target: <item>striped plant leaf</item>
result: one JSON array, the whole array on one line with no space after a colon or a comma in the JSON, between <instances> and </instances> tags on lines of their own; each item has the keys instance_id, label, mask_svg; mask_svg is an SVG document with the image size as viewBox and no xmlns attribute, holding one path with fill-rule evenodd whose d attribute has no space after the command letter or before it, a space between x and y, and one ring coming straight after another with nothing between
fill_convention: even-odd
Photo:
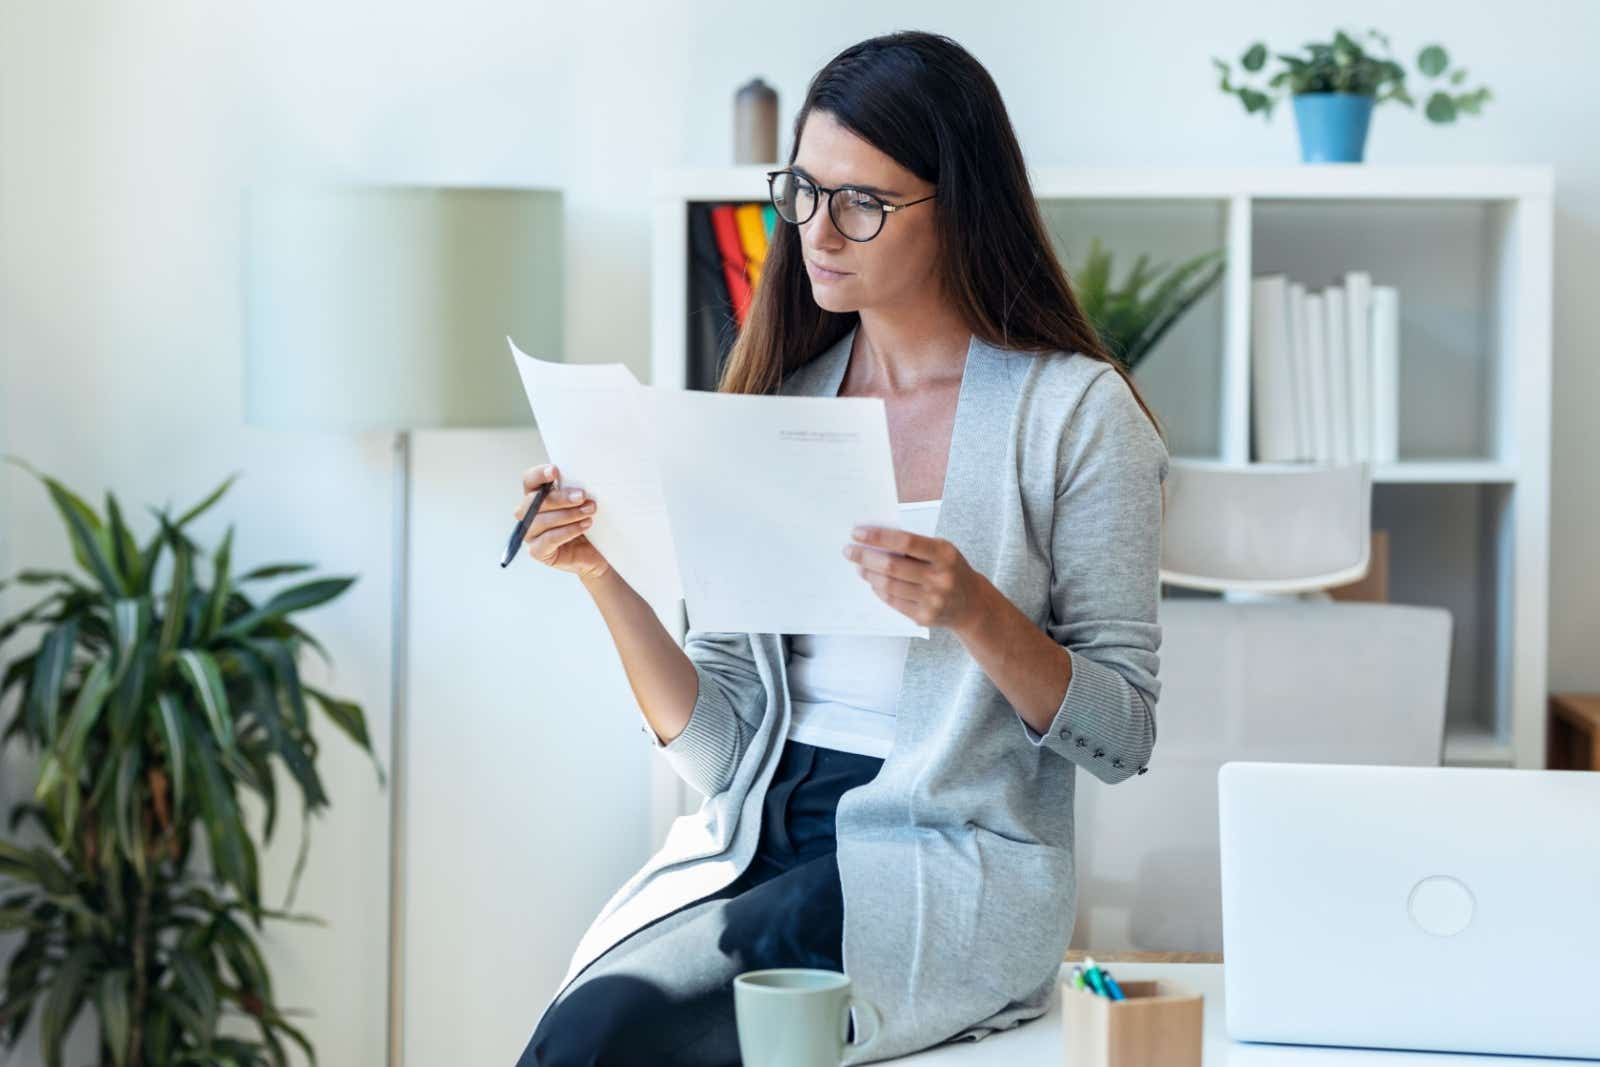
<instances>
[{"instance_id":1,"label":"striped plant leaf","mask_svg":"<svg viewBox=\"0 0 1600 1067\"><path fill-rule=\"evenodd\" d=\"M233 725L228 697L216 662L210 653L195 649L183 649L178 652L177 658L180 668L190 683L210 725L220 751L227 752L234 747Z\"/></svg>"},{"instance_id":2,"label":"striped plant leaf","mask_svg":"<svg viewBox=\"0 0 1600 1067\"><path fill-rule=\"evenodd\" d=\"M131 593L137 594L141 592L144 579L142 571L142 558L135 539L127 527L115 496L108 490L106 496L106 510L112 561L123 582L124 588Z\"/></svg>"},{"instance_id":3,"label":"striped plant leaf","mask_svg":"<svg viewBox=\"0 0 1600 1067\"><path fill-rule=\"evenodd\" d=\"M129 1040L131 1029L129 1002L130 972L124 968L114 968L101 973L96 987L95 998L103 1034L111 1050L116 1067L125 1067L130 1053Z\"/></svg>"},{"instance_id":4,"label":"striped plant leaf","mask_svg":"<svg viewBox=\"0 0 1600 1067\"><path fill-rule=\"evenodd\" d=\"M148 601L142 597L124 597L113 600L113 624L112 628L115 656L112 684L118 683L139 651L150 615Z\"/></svg>"},{"instance_id":5,"label":"striped plant leaf","mask_svg":"<svg viewBox=\"0 0 1600 1067\"><path fill-rule=\"evenodd\" d=\"M357 580L353 577L317 580L292 587L277 594L264 605L233 620L218 633L218 637L238 637L249 633L263 621L278 619L291 613L310 609L333 599L340 595Z\"/></svg>"},{"instance_id":6,"label":"striped plant leaf","mask_svg":"<svg viewBox=\"0 0 1600 1067\"><path fill-rule=\"evenodd\" d=\"M68 618L51 629L41 645L39 655L34 664L34 674L28 693L29 721L36 735L47 745L53 745L57 734L59 713L63 685L77 639L79 623L77 618Z\"/></svg>"},{"instance_id":7,"label":"striped plant leaf","mask_svg":"<svg viewBox=\"0 0 1600 1067\"><path fill-rule=\"evenodd\" d=\"M215 504L225 493L239 476L239 472L234 472L204 499L182 515L176 522L176 526L181 529Z\"/></svg>"},{"instance_id":8,"label":"striped plant leaf","mask_svg":"<svg viewBox=\"0 0 1600 1067\"><path fill-rule=\"evenodd\" d=\"M234 528L230 525L219 548L214 557L213 585L202 624L198 633L197 643L207 643L221 627L230 591L229 569Z\"/></svg>"},{"instance_id":9,"label":"striped plant leaf","mask_svg":"<svg viewBox=\"0 0 1600 1067\"><path fill-rule=\"evenodd\" d=\"M40 1028L41 1045L45 1067L62 1067L62 1047L67 1031L83 1006L85 999L85 987L97 949L93 943L84 942L75 947L56 971L43 1006Z\"/></svg>"},{"instance_id":10,"label":"striped plant leaf","mask_svg":"<svg viewBox=\"0 0 1600 1067\"><path fill-rule=\"evenodd\" d=\"M185 755L187 744L182 706L170 692L160 692L151 708L151 714L167 754L166 765L170 773L173 787L172 813L175 820L181 820L184 811L185 787L187 759Z\"/></svg>"},{"instance_id":11,"label":"striped plant leaf","mask_svg":"<svg viewBox=\"0 0 1600 1067\"><path fill-rule=\"evenodd\" d=\"M187 614L187 607L190 588L193 553L180 539L174 542L174 561L172 578L166 601L165 613L160 637L159 650L163 658L174 652L184 638L183 629Z\"/></svg>"}]
</instances>

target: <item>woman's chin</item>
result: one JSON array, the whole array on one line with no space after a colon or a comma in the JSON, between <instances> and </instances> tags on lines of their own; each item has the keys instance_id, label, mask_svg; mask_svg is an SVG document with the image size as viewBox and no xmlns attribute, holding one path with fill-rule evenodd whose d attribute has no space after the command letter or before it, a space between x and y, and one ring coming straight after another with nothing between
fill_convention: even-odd
<instances>
[{"instance_id":1,"label":"woman's chin","mask_svg":"<svg viewBox=\"0 0 1600 1067\"><path fill-rule=\"evenodd\" d=\"M813 286L813 295L815 303L824 310L836 314L841 314L857 310L857 306L852 302L844 299L839 295L828 291L827 287Z\"/></svg>"}]
</instances>

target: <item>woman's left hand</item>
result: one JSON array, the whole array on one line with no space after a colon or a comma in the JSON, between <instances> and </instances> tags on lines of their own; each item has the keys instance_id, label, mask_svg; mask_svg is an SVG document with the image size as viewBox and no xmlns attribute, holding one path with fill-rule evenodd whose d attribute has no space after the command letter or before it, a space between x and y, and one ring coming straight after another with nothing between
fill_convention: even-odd
<instances>
[{"instance_id":1,"label":"woman's left hand","mask_svg":"<svg viewBox=\"0 0 1600 1067\"><path fill-rule=\"evenodd\" d=\"M859 574L868 581L879 598L921 625L958 629L968 624L981 612L983 586L986 581L948 540L924 536L892 527L862 526L851 532L855 543L845 545L843 555L856 563Z\"/></svg>"}]
</instances>

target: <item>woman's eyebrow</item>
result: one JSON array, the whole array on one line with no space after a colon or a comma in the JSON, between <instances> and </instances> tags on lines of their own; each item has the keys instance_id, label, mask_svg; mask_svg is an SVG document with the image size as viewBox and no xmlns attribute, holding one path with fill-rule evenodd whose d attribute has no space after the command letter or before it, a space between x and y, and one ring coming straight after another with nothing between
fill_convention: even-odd
<instances>
[{"instance_id":1,"label":"woman's eyebrow","mask_svg":"<svg viewBox=\"0 0 1600 1067\"><path fill-rule=\"evenodd\" d=\"M901 195L898 191L888 190L871 185L857 182L846 182L845 185L881 196L896 197ZM792 164L790 168L815 183L817 179L805 168L797 164Z\"/></svg>"}]
</instances>

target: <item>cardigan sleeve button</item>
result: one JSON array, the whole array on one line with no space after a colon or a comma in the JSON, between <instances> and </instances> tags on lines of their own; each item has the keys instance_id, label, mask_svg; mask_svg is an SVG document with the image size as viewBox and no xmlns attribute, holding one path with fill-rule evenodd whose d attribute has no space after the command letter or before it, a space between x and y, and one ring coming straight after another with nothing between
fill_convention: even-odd
<instances>
[{"instance_id":1,"label":"cardigan sleeve button","mask_svg":"<svg viewBox=\"0 0 1600 1067\"><path fill-rule=\"evenodd\" d=\"M1070 737L1070 730L1064 727L1060 729L1059 734L1062 738Z\"/></svg>"},{"instance_id":2,"label":"cardigan sleeve button","mask_svg":"<svg viewBox=\"0 0 1600 1067\"><path fill-rule=\"evenodd\" d=\"M1112 762L1113 767L1117 768L1121 768L1123 765L1123 761L1119 758L1115 758Z\"/></svg>"},{"instance_id":3,"label":"cardigan sleeve button","mask_svg":"<svg viewBox=\"0 0 1600 1067\"><path fill-rule=\"evenodd\" d=\"M1086 740L1081 736L1077 738L1076 743L1077 747L1086 747Z\"/></svg>"},{"instance_id":4,"label":"cardigan sleeve button","mask_svg":"<svg viewBox=\"0 0 1600 1067\"><path fill-rule=\"evenodd\" d=\"M1093 754L1094 758L1099 759L1104 757L1105 753L1104 749L1096 749Z\"/></svg>"},{"instance_id":5,"label":"cardigan sleeve button","mask_svg":"<svg viewBox=\"0 0 1600 1067\"><path fill-rule=\"evenodd\" d=\"M1137 770L1137 774L1142 775L1148 771L1148 766L1142 766Z\"/></svg>"}]
</instances>

